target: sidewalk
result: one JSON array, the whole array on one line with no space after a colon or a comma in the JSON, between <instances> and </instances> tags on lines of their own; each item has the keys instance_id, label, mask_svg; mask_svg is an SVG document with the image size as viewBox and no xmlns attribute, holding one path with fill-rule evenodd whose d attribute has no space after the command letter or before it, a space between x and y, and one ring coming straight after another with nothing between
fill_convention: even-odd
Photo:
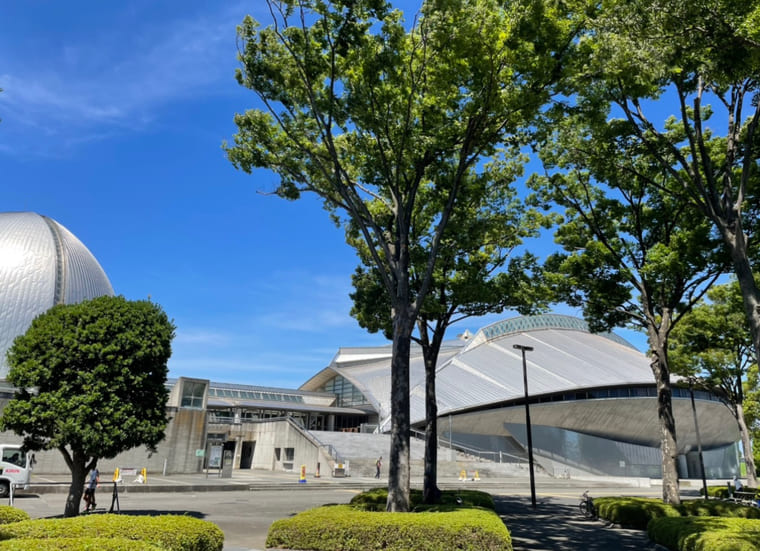
<instances>
[{"instance_id":1,"label":"sidewalk","mask_svg":"<svg viewBox=\"0 0 760 551\"><path fill-rule=\"evenodd\" d=\"M298 472L277 472L261 470L235 470L230 478L221 478L217 472L189 474L173 474L165 476L149 474L145 483L136 483L133 476L125 477L118 483L119 492L192 492L215 491L242 491L262 489L285 489L289 487L316 488L332 487L338 485L343 488L359 489L372 488L387 484L383 479L379 481L373 477L340 477L308 475L303 483ZM580 479L567 479L536 476L536 487L548 485L552 488L585 488L606 487L611 484L617 487L650 488L650 479L599 477ZM525 487L528 483L527 477L484 477L477 480L470 478L463 480L453 476L438 476L438 486L443 489L467 487L486 491L495 488ZM67 493L71 479L69 474L51 475L33 473L29 493ZM112 484L110 473L101 473L101 489ZM423 480L412 477L412 487L421 487Z\"/></svg>"},{"instance_id":2,"label":"sidewalk","mask_svg":"<svg viewBox=\"0 0 760 551\"><path fill-rule=\"evenodd\" d=\"M577 509L578 498L585 489L591 489L592 496L613 495L638 495L659 496L662 488L634 479L556 479L540 475L536 480L537 506L534 510L530 503L530 489L527 477L511 478L492 478L460 480L454 476L438 479L441 489L477 489L494 494L497 512L511 531L515 551L565 551L584 549L595 551L612 550L657 549L648 539L645 532L620 529L603 523L582 518ZM302 484L297 473L261 471L233 471L232 478L222 479L216 473L161 476L148 476L147 484L136 484L132 476L118 485L124 510L132 510L146 502L136 496L141 493L151 493L149 510L165 512L189 508L197 512L206 511L208 506L199 506L190 492L201 494L208 492L239 492L223 497L217 495L208 499L225 503L241 514L218 512L207 517L222 528L229 539L224 551L253 551L260 550L271 520L252 525L257 514L248 508L247 500L256 500L258 495L281 495L289 502L305 490L313 507L323 503L320 494L308 490L330 489L345 490L351 493L384 485L386 481L372 477L320 478L310 477ZM46 510L58 515L70 485L70 476L50 476L34 474L33 485L25 494L40 494L40 500L17 498L21 505L41 507L36 516L49 516ZM110 485L107 476L101 476L102 505L107 506ZM265 511L274 511L272 502L260 502ZM281 518L293 512L287 505L282 515L267 518ZM422 481L413 478L411 487L420 488ZM178 492L189 492L177 497L178 501L170 496ZM686 483L685 493L691 492Z\"/></svg>"}]
</instances>

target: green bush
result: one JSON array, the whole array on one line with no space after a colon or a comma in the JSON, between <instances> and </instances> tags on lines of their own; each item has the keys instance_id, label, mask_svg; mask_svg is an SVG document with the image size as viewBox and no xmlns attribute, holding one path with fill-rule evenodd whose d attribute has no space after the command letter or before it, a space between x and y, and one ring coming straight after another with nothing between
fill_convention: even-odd
<instances>
[{"instance_id":1,"label":"green bush","mask_svg":"<svg viewBox=\"0 0 760 551\"><path fill-rule=\"evenodd\" d=\"M390 551L448 551L454 549L465 551L512 551L510 534L501 520L493 511L479 508L469 509L463 508L449 512L394 513L362 511L350 505L335 505L308 510L293 517L276 521L271 525L266 542L266 547L272 547L321 551L364 551L370 549L382 549Z\"/></svg>"},{"instance_id":2,"label":"green bush","mask_svg":"<svg viewBox=\"0 0 760 551\"><path fill-rule=\"evenodd\" d=\"M648 534L651 540L674 551L760 551L760 520L732 518L706 517L681 517L679 518L660 518L652 520L648 528Z\"/></svg>"},{"instance_id":3,"label":"green bush","mask_svg":"<svg viewBox=\"0 0 760 551\"><path fill-rule=\"evenodd\" d=\"M679 507L680 512L684 516L705 516L728 517L734 517L754 519L760 519L760 508L748 506L733 502L716 500L697 499L693 500L682 501Z\"/></svg>"},{"instance_id":4,"label":"green bush","mask_svg":"<svg viewBox=\"0 0 760 551\"><path fill-rule=\"evenodd\" d=\"M423 497L422 491L413 488L410 493L410 506L413 511L448 511L458 508L480 507L495 510L495 504L491 495L485 492L472 490L442 490L440 503L435 505L426 505L422 503ZM351 505L366 511L385 511L387 502L387 486L363 492L353 497L350 502Z\"/></svg>"},{"instance_id":5,"label":"green bush","mask_svg":"<svg viewBox=\"0 0 760 551\"><path fill-rule=\"evenodd\" d=\"M707 493L708 497L720 499L726 499L729 497L728 493L728 489L726 485L722 486L707 486ZM704 488L700 488L699 493L700 496L704 496Z\"/></svg>"},{"instance_id":6,"label":"green bush","mask_svg":"<svg viewBox=\"0 0 760 551\"><path fill-rule=\"evenodd\" d=\"M671 517L681 517L681 512L675 507L653 498L619 497L603 497L593 499L599 517L627 528L645 530L649 521L654 518Z\"/></svg>"},{"instance_id":7,"label":"green bush","mask_svg":"<svg viewBox=\"0 0 760 551\"><path fill-rule=\"evenodd\" d=\"M24 511L20 509L10 506L0 505L0 524L5 524L28 520L30 519L30 516Z\"/></svg>"},{"instance_id":8,"label":"green bush","mask_svg":"<svg viewBox=\"0 0 760 551\"><path fill-rule=\"evenodd\" d=\"M138 516L106 514L82 516L73 518L28 520L0 526L0 541L16 538L24 539L65 538L120 538L145 541L157 544L168 551L222 551L224 537L222 531L212 523L187 516L173 515L151 516Z\"/></svg>"},{"instance_id":9,"label":"green bush","mask_svg":"<svg viewBox=\"0 0 760 551\"><path fill-rule=\"evenodd\" d=\"M36 551L161 551L167 548L145 541L138 541L121 538L49 538L45 539L13 539L0 542L0 551L28 551L32 549Z\"/></svg>"},{"instance_id":10,"label":"green bush","mask_svg":"<svg viewBox=\"0 0 760 551\"><path fill-rule=\"evenodd\" d=\"M727 499L730 497L728 487L728 485L721 486L708 486L707 491L709 497L713 497L719 499ZM749 487L743 487L741 491L753 491L757 493L757 489ZM701 496L704 496L704 490L702 487L699 492ZM731 486L733 492L735 487Z\"/></svg>"}]
</instances>

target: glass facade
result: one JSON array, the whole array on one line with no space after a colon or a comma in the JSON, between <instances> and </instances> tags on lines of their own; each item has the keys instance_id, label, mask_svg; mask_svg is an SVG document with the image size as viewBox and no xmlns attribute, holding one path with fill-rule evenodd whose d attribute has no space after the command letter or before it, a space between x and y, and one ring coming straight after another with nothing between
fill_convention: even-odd
<instances>
[{"instance_id":1,"label":"glass facade","mask_svg":"<svg viewBox=\"0 0 760 551\"><path fill-rule=\"evenodd\" d=\"M203 407L206 384L202 382L184 381L183 383L182 390L181 407L202 409Z\"/></svg>"},{"instance_id":2,"label":"glass facade","mask_svg":"<svg viewBox=\"0 0 760 551\"><path fill-rule=\"evenodd\" d=\"M209 389L209 397L224 398L276 401L298 403L304 403L303 396L298 395L272 391L260 391L213 387Z\"/></svg>"},{"instance_id":3,"label":"glass facade","mask_svg":"<svg viewBox=\"0 0 760 551\"><path fill-rule=\"evenodd\" d=\"M364 405L370 405L365 396L349 381L339 374L325 384L321 390L327 392L335 394L337 398L335 406L342 407L352 407Z\"/></svg>"}]
</instances>

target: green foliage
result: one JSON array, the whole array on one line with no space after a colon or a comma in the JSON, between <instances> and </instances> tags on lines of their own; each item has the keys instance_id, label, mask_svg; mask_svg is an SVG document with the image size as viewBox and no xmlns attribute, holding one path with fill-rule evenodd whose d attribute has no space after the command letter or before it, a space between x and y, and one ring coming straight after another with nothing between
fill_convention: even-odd
<instances>
[{"instance_id":1,"label":"green foliage","mask_svg":"<svg viewBox=\"0 0 760 551\"><path fill-rule=\"evenodd\" d=\"M364 240L371 266L393 304L394 347L391 413L395 419L389 468L390 502L398 511L408 508L408 477L399 466L406 461L408 433L408 347L417 317L433 283L433 271L462 186L492 157L501 161L514 153L502 151L502 144L524 144L524 132L551 95L567 50L571 48L576 27L560 2L526 0L504 3L497 0L428 0L410 25L385 0L266 0L273 21L265 28L249 15L238 28L240 69L237 74L238 83L256 93L260 107L235 116L234 146L223 145L232 164L248 173L264 167L280 177L275 194L293 200L308 192L317 194L336 223L345 225L350 239ZM423 215L419 205L436 206ZM420 252L425 256L421 263L410 257Z\"/></svg>"},{"instance_id":2,"label":"green foliage","mask_svg":"<svg viewBox=\"0 0 760 551\"><path fill-rule=\"evenodd\" d=\"M95 538L91 537L65 538L29 539L15 539L0 541L0 551L28 551L32 549L36 551L164 551L168 548L145 541L139 541L122 538Z\"/></svg>"},{"instance_id":3,"label":"green foliage","mask_svg":"<svg viewBox=\"0 0 760 551\"><path fill-rule=\"evenodd\" d=\"M728 499L729 497L728 487L724 485L725 486L708 486L707 491L708 497L719 499ZM704 496L704 489L700 488L699 492L701 496Z\"/></svg>"},{"instance_id":4,"label":"green foliage","mask_svg":"<svg viewBox=\"0 0 760 551\"><path fill-rule=\"evenodd\" d=\"M6 524L31 519L27 512L17 508L10 506L0 505L0 524Z\"/></svg>"},{"instance_id":5,"label":"green foliage","mask_svg":"<svg viewBox=\"0 0 760 551\"><path fill-rule=\"evenodd\" d=\"M671 517L698 516L731 517L754 519L760 519L760 509L727 501L698 499L684 501L678 506L667 504L661 500L650 498L624 497L601 497L594 500L599 517L628 528L645 530L652 519Z\"/></svg>"},{"instance_id":6,"label":"green foliage","mask_svg":"<svg viewBox=\"0 0 760 551\"><path fill-rule=\"evenodd\" d=\"M413 488L410 493L411 508L415 511L427 511L443 509L469 508L476 507L494 510L495 504L491 495L485 492L473 490L445 490L441 492L440 502L434 506L423 505L423 492ZM350 505L365 511L386 511L388 488L376 488L358 494L351 499Z\"/></svg>"},{"instance_id":7,"label":"green foliage","mask_svg":"<svg viewBox=\"0 0 760 551\"><path fill-rule=\"evenodd\" d=\"M172 515L150 516L139 516L105 514L103 515L91 515L73 518L31 520L0 526L0 540L32 540L54 538L98 538L103 539L118 538L123 540L144 541L154 544L167 551L222 551L224 536L222 531L212 523L186 516ZM32 548L30 543L26 549Z\"/></svg>"},{"instance_id":8,"label":"green foliage","mask_svg":"<svg viewBox=\"0 0 760 551\"><path fill-rule=\"evenodd\" d=\"M2 430L11 430L24 437L24 445L33 450L69 447L73 453L96 458L111 458L121 452L142 444L152 448L162 440L167 420L165 408L168 395L165 386L174 327L160 307L149 301L128 301L122 297L105 296L77 304L56 306L35 319L25 334L16 338L8 353L9 370L8 381L19 389L3 411L1 422Z\"/></svg>"},{"instance_id":9,"label":"green foliage","mask_svg":"<svg viewBox=\"0 0 760 551\"><path fill-rule=\"evenodd\" d=\"M599 517L620 525L624 527L644 530L651 519L656 518L682 516L677 507L665 503L661 500L649 498L623 497L600 497L593 500Z\"/></svg>"},{"instance_id":10,"label":"green foliage","mask_svg":"<svg viewBox=\"0 0 760 551\"><path fill-rule=\"evenodd\" d=\"M674 551L755 551L760 550L760 520L708 517L683 517L679 518L659 518L652 521L647 529L650 539Z\"/></svg>"},{"instance_id":11,"label":"green foliage","mask_svg":"<svg viewBox=\"0 0 760 551\"><path fill-rule=\"evenodd\" d=\"M299 514L291 518L275 521L270 528L266 543L267 547L277 547L295 549L310 549L316 551L364 551L370 549L384 549L390 551L448 551L454 549L470 551L511 551L512 547L509 533L501 519L492 511L481 509L461 509L450 512L393 513L360 511L349 505L340 505L313 509Z\"/></svg>"},{"instance_id":12,"label":"green foliage","mask_svg":"<svg viewBox=\"0 0 760 551\"><path fill-rule=\"evenodd\" d=\"M714 286L707 293L706 299L699 302L683 319L671 334L671 348L669 352L674 372L684 375L697 375L703 378L706 386L721 386L731 403L741 403L744 394L737 382L742 380L748 368L753 362L753 344L738 282L734 280L727 284Z\"/></svg>"},{"instance_id":13,"label":"green foliage","mask_svg":"<svg viewBox=\"0 0 760 551\"><path fill-rule=\"evenodd\" d=\"M718 392L736 418L740 429L743 448L747 448L746 462L750 480L754 482L752 476L757 470L749 449L753 429L760 428L757 415L757 401L760 396L760 386L756 375L757 369L751 332L745 311L742 294L738 283L735 279L729 283L713 287L707 292L707 300L703 300L692 309L671 332L671 342L669 354L674 373L698 377L697 386Z\"/></svg>"},{"instance_id":14,"label":"green foliage","mask_svg":"<svg viewBox=\"0 0 760 551\"><path fill-rule=\"evenodd\" d=\"M683 516L705 516L732 517L754 519L760 519L760 508L740 504L733 502L718 500L711 500L698 499L694 500L683 501L679 507L679 510Z\"/></svg>"}]
</instances>

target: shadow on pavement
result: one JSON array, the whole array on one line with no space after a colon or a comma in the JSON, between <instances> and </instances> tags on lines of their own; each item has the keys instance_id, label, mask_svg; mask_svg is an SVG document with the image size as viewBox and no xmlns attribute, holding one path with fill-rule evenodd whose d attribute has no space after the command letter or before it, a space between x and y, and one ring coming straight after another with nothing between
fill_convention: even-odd
<instances>
[{"instance_id":1,"label":"shadow on pavement","mask_svg":"<svg viewBox=\"0 0 760 551\"><path fill-rule=\"evenodd\" d=\"M501 496L494 496L496 510L511 533L514 551L558 551L581 550L587 551L636 550L653 550L657 548L649 539L645 531L623 529L605 525L603 521L583 518L580 513L578 507L559 503L551 499L543 499L538 502L536 509L532 508L529 498Z\"/></svg>"}]
</instances>

